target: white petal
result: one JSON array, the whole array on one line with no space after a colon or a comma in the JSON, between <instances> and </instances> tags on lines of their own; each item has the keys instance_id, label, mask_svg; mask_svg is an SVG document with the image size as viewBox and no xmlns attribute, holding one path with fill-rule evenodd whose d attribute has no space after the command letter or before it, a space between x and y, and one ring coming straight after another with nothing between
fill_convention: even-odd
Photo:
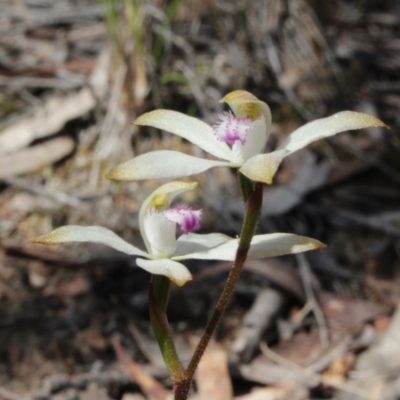
<instances>
[{"instance_id":1,"label":"white petal","mask_svg":"<svg viewBox=\"0 0 400 400\"><path fill-rule=\"evenodd\" d=\"M139 223L141 235L145 243L147 250L151 253L152 244L147 236L146 230L144 226L144 222L147 213L152 212L152 209L155 208L161 210L169 207L173 199L180 194L186 191L192 190L198 185L197 182L187 182L173 181L163 185L157 189L151 194L146 198L141 207L139 213ZM173 236L175 241L175 231Z\"/></svg>"},{"instance_id":2,"label":"white petal","mask_svg":"<svg viewBox=\"0 0 400 400\"><path fill-rule=\"evenodd\" d=\"M282 255L292 254L317 249L321 249L326 246L317 240L306 237L285 233L276 233L272 234L258 235L253 237L250 249L248 254L248 258L257 258L274 257ZM193 259L209 259L231 261L235 259L238 246L238 239L232 239L220 245L208 250L192 253L172 258L176 260Z\"/></svg>"},{"instance_id":3,"label":"white petal","mask_svg":"<svg viewBox=\"0 0 400 400\"><path fill-rule=\"evenodd\" d=\"M294 131L284 142L279 148L288 151L288 153L292 153L300 149L317 140L331 136L344 131L359 129L370 127L385 127L386 125L378 119L372 116L356 112L348 111L343 111L326 118L316 120L306 124Z\"/></svg>"},{"instance_id":4,"label":"white petal","mask_svg":"<svg viewBox=\"0 0 400 400\"><path fill-rule=\"evenodd\" d=\"M145 235L150 245L148 252L153 258L168 257L172 256L175 252L176 248L176 223L169 221L165 216L154 210L152 210L145 214L143 227L144 229Z\"/></svg>"},{"instance_id":5,"label":"white petal","mask_svg":"<svg viewBox=\"0 0 400 400\"><path fill-rule=\"evenodd\" d=\"M135 263L140 267L149 272L153 274L166 276L167 277L178 286L183 286L184 284L192 279L192 276L188 269L182 264L172 260L168 259L146 260L138 258Z\"/></svg>"},{"instance_id":6,"label":"white petal","mask_svg":"<svg viewBox=\"0 0 400 400\"><path fill-rule=\"evenodd\" d=\"M232 156L230 148L227 144L222 142L217 139L213 131L212 127L198 119L191 117L179 112L168 110L154 110L141 116L134 121L135 124L140 125L151 126L177 135L189 141L198 146L207 152L221 159L232 161Z\"/></svg>"},{"instance_id":7,"label":"white petal","mask_svg":"<svg viewBox=\"0 0 400 400\"><path fill-rule=\"evenodd\" d=\"M106 178L114 180L133 180L156 179L161 179L165 178L172 179L191 175L203 172L213 167L226 166L230 166L232 163L213 160L209 160L195 157L176 151L161 150L143 154L117 166L107 173Z\"/></svg>"},{"instance_id":8,"label":"white petal","mask_svg":"<svg viewBox=\"0 0 400 400\"><path fill-rule=\"evenodd\" d=\"M321 249L327 246L317 240L310 238L287 233L272 233L274 234L255 235L253 238L248 256L248 258L257 258L274 257L288 254L292 254L312 250Z\"/></svg>"},{"instance_id":9,"label":"white petal","mask_svg":"<svg viewBox=\"0 0 400 400\"><path fill-rule=\"evenodd\" d=\"M232 238L226 235L220 233L202 234L188 233L190 234L182 235L177 239L177 245L176 256L180 256L186 254L203 251L220 245L228 241L232 240Z\"/></svg>"},{"instance_id":10,"label":"white petal","mask_svg":"<svg viewBox=\"0 0 400 400\"><path fill-rule=\"evenodd\" d=\"M148 257L148 254L125 241L109 229L98 226L64 226L56 229L50 233L39 237L33 243L46 244L58 244L72 242L90 242L103 244L130 255L135 255Z\"/></svg>"},{"instance_id":11,"label":"white petal","mask_svg":"<svg viewBox=\"0 0 400 400\"><path fill-rule=\"evenodd\" d=\"M283 158L289 153L285 150L278 150L270 153L257 155L249 159L239 170L243 174L253 181L262 182L267 184L271 184L274 176Z\"/></svg>"},{"instance_id":12,"label":"white petal","mask_svg":"<svg viewBox=\"0 0 400 400\"><path fill-rule=\"evenodd\" d=\"M197 251L191 253L173 257L174 260L196 259L215 260L234 261L238 245L238 239L232 239L226 241L221 244L211 248L203 250Z\"/></svg>"}]
</instances>

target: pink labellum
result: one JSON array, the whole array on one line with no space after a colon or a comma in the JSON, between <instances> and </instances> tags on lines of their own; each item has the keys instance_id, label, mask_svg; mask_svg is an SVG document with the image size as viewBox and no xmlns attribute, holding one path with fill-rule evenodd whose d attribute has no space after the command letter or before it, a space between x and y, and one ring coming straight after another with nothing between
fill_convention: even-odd
<instances>
[{"instance_id":1,"label":"pink labellum","mask_svg":"<svg viewBox=\"0 0 400 400\"><path fill-rule=\"evenodd\" d=\"M220 114L220 120L213 128L217 138L231 145L238 141L243 145L246 143L247 135L248 131L254 127L254 122L249 118L238 118L233 115L232 112L227 112Z\"/></svg>"},{"instance_id":2,"label":"pink labellum","mask_svg":"<svg viewBox=\"0 0 400 400\"><path fill-rule=\"evenodd\" d=\"M182 233L186 234L193 231L200 229L200 222L202 215L202 210L193 210L189 207L174 207L161 211L161 214L165 216L169 221L174 222L178 224Z\"/></svg>"}]
</instances>

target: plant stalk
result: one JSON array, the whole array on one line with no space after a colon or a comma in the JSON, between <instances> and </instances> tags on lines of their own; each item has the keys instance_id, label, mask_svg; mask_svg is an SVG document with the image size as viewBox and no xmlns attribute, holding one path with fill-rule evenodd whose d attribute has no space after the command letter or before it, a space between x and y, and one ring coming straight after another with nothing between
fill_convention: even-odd
<instances>
[{"instance_id":1,"label":"plant stalk","mask_svg":"<svg viewBox=\"0 0 400 400\"><path fill-rule=\"evenodd\" d=\"M165 363L175 386L179 382L184 382L186 379L186 374L177 354L167 317L166 313L169 297L170 281L167 277L159 275L153 275L152 278L149 290L149 302L150 320L153 331L156 338Z\"/></svg>"},{"instance_id":2,"label":"plant stalk","mask_svg":"<svg viewBox=\"0 0 400 400\"><path fill-rule=\"evenodd\" d=\"M259 182L255 183L250 180L239 173L239 179L243 197L245 200L245 213L236 256L230 272L227 281L216 306L201 338L196 348L188 367L185 372L186 378L176 384L174 395L176 400L186 400L189 392L191 383L195 372L211 338L219 322L229 303L247 257L248 252L260 218L263 193L263 184Z\"/></svg>"}]
</instances>

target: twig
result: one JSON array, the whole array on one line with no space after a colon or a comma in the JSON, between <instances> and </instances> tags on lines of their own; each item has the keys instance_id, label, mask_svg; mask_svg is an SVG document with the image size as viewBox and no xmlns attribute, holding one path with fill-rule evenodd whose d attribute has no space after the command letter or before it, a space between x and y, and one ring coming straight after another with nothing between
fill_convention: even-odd
<instances>
[{"instance_id":1,"label":"twig","mask_svg":"<svg viewBox=\"0 0 400 400\"><path fill-rule=\"evenodd\" d=\"M312 276L309 264L304 254L296 254L296 256L304 286L308 303L310 303L313 312L319 327L319 333L322 346L327 346L329 343L329 335L325 318L320 307L318 302L315 296L312 283Z\"/></svg>"},{"instance_id":2,"label":"twig","mask_svg":"<svg viewBox=\"0 0 400 400\"><path fill-rule=\"evenodd\" d=\"M5 400L26 400L26 398L22 396L18 395L3 388L0 388L0 399Z\"/></svg>"},{"instance_id":3,"label":"twig","mask_svg":"<svg viewBox=\"0 0 400 400\"><path fill-rule=\"evenodd\" d=\"M278 50L272 37L272 34L266 34L265 41L265 48L270 66L280 86L286 97L293 106L302 116L305 120L309 121L315 119L314 114L305 108L302 103L291 88L281 83L282 80L283 70L279 57Z\"/></svg>"},{"instance_id":4,"label":"twig","mask_svg":"<svg viewBox=\"0 0 400 400\"><path fill-rule=\"evenodd\" d=\"M134 321L130 320L127 325L128 330L134 340L140 351L153 366L161 366L162 364L157 360L149 349L144 339L143 338L141 333L134 323Z\"/></svg>"},{"instance_id":5,"label":"twig","mask_svg":"<svg viewBox=\"0 0 400 400\"><path fill-rule=\"evenodd\" d=\"M346 383L342 383L333 381L321 375L290 361L282 357L273 351L263 342L260 344L260 348L263 354L278 364L289 368L293 371L310 378L321 384L355 395L367 400L370 399L370 395L362 390L355 387Z\"/></svg>"},{"instance_id":6,"label":"twig","mask_svg":"<svg viewBox=\"0 0 400 400\"><path fill-rule=\"evenodd\" d=\"M115 337L113 341L114 349L118 359L125 368L134 381L138 384L146 395L153 399L158 400L164 400L171 399L171 393L163 386L150 375L146 372L143 369L138 363L134 362L122 346L119 338Z\"/></svg>"},{"instance_id":7,"label":"twig","mask_svg":"<svg viewBox=\"0 0 400 400\"><path fill-rule=\"evenodd\" d=\"M59 191L40 185L35 184L21 178L13 177L8 178L4 177L0 179L0 180L8 184L30 192L37 195L45 197L62 204L73 207L81 209L85 211L90 211L91 209L89 205L77 198L73 196L63 192Z\"/></svg>"},{"instance_id":8,"label":"twig","mask_svg":"<svg viewBox=\"0 0 400 400\"><path fill-rule=\"evenodd\" d=\"M249 362L259 344L262 334L275 323L277 317L285 302L285 297L280 291L269 288L261 291L258 295L254 303L243 319L243 327L233 344L231 350L235 356L240 358L245 362Z\"/></svg>"},{"instance_id":9,"label":"twig","mask_svg":"<svg viewBox=\"0 0 400 400\"><path fill-rule=\"evenodd\" d=\"M0 86L10 88L14 90L20 90L24 88L44 88L57 89L70 90L82 87L84 83L83 80L76 80L74 81L65 79L55 78L48 78L25 76L12 77L0 75Z\"/></svg>"},{"instance_id":10,"label":"twig","mask_svg":"<svg viewBox=\"0 0 400 400\"><path fill-rule=\"evenodd\" d=\"M119 143L121 139L121 126L126 122L119 109L121 96L123 91L123 87L128 69L126 65L122 65L116 72L116 79L112 89L107 108L107 111L101 126L98 140L94 152L94 161L90 173L89 185L93 188L97 186L101 163L115 152L116 147Z\"/></svg>"}]
</instances>

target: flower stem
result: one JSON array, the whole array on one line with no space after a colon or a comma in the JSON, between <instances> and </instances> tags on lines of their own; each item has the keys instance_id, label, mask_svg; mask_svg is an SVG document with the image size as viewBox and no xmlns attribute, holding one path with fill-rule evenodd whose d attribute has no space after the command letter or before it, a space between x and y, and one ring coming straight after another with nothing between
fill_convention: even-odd
<instances>
[{"instance_id":1,"label":"flower stem","mask_svg":"<svg viewBox=\"0 0 400 400\"><path fill-rule=\"evenodd\" d=\"M197 347L186 371L186 379L176 385L175 400L186 400L195 371L218 324L231 299L234 289L239 278L249 250L252 239L259 221L261 211L263 191L263 184L258 182L254 186L254 183L239 173L239 178L243 196L245 200L245 213L238 247L235 260L222 293Z\"/></svg>"},{"instance_id":2,"label":"flower stem","mask_svg":"<svg viewBox=\"0 0 400 400\"><path fill-rule=\"evenodd\" d=\"M186 379L186 374L177 354L170 329L166 313L169 298L170 280L164 276L158 275L153 275L152 278L149 290L149 304L150 320L153 331L156 338L164 360L175 386L178 382L184 382Z\"/></svg>"}]
</instances>

